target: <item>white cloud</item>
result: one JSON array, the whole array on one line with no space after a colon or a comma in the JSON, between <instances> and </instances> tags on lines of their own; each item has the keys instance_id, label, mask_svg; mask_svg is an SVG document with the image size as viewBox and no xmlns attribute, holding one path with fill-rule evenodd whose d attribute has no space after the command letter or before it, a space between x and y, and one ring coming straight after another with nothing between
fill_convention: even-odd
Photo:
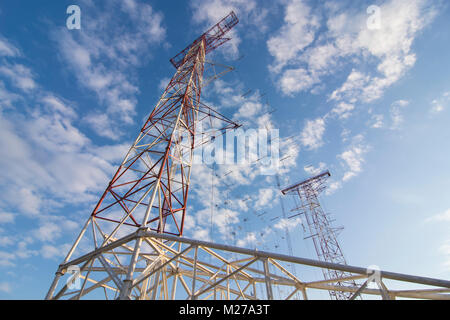
<instances>
[{"instance_id":1,"label":"white cloud","mask_svg":"<svg viewBox=\"0 0 450 320\"><path fill-rule=\"evenodd\" d=\"M78 41L74 39L72 33L63 29L57 37L62 56L68 63L81 86L88 88L96 93L100 102L105 105L109 116L119 116L121 121L128 123L132 123L132 118L135 114L134 107L136 100L135 95L138 91L137 87L130 82L125 73L122 73L120 66L117 62L113 67L109 68L106 64L115 62L106 58L95 63L91 61L96 55L92 52L87 52L88 48L93 51L98 46L103 46L102 40L95 37L82 39L82 44Z\"/></svg>"},{"instance_id":2,"label":"white cloud","mask_svg":"<svg viewBox=\"0 0 450 320\"><path fill-rule=\"evenodd\" d=\"M194 235L195 235L196 239L206 241L211 241L211 236L208 228L204 228L198 227L191 233Z\"/></svg>"},{"instance_id":3,"label":"white cloud","mask_svg":"<svg viewBox=\"0 0 450 320\"><path fill-rule=\"evenodd\" d=\"M377 73L363 73L353 70L352 75L359 74L357 83L350 76L341 88L334 92L331 98L337 99L336 93L345 94L348 98L365 102L370 102L381 97L385 89L397 81L415 64L416 56L411 51L412 44L420 31L431 22L435 14L434 8L428 6L427 0L403 1L389 1L380 6L382 17L381 30L370 30L364 26L366 19L365 12L357 14L345 12L329 19L328 25L332 33L338 38L336 42L341 55L356 54L364 56L368 54L378 59Z\"/></svg>"},{"instance_id":4,"label":"white cloud","mask_svg":"<svg viewBox=\"0 0 450 320\"><path fill-rule=\"evenodd\" d=\"M48 259L59 258L63 258L71 248L71 244L67 243L69 244L64 244L55 246L48 244L43 245L40 251L40 253L44 258Z\"/></svg>"},{"instance_id":5,"label":"white cloud","mask_svg":"<svg viewBox=\"0 0 450 320\"><path fill-rule=\"evenodd\" d=\"M303 50L313 42L320 24L319 19L305 2L300 0L293 0L286 3L284 19L284 23L276 35L271 37L267 42L268 51L274 58L274 62L269 67L270 71L275 74L280 74L277 85L285 95L291 96L296 93L309 90L316 84L320 82L318 69L324 66L327 54L329 55L329 47L317 48L315 52L309 55L311 65L317 66L317 69L301 66L299 68L299 63L303 57Z\"/></svg>"},{"instance_id":6,"label":"white cloud","mask_svg":"<svg viewBox=\"0 0 450 320\"><path fill-rule=\"evenodd\" d=\"M444 212L431 217L427 219L427 222L433 221L434 222L450 222L450 209L449 209Z\"/></svg>"},{"instance_id":7,"label":"white cloud","mask_svg":"<svg viewBox=\"0 0 450 320\"><path fill-rule=\"evenodd\" d=\"M383 123L384 117L382 114L374 114L373 116L372 114L372 119L373 123L371 125L372 128L381 128L383 127Z\"/></svg>"},{"instance_id":8,"label":"white cloud","mask_svg":"<svg viewBox=\"0 0 450 320\"><path fill-rule=\"evenodd\" d=\"M123 134L121 131L117 130L114 123L111 118L107 114L103 113L92 113L83 118L86 123L90 125L91 127L99 136L108 138L112 140L117 141Z\"/></svg>"},{"instance_id":9,"label":"white cloud","mask_svg":"<svg viewBox=\"0 0 450 320\"><path fill-rule=\"evenodd\" d=\"M10 79L14 86L24 91L29 91L35 89L37 86L35 80L34 82L34 77L30 69L20 64L8 65L10 64L5 64L0 67L0 73Z\"/></svg>"},{"instance_id":10,"label":"white cloud","mask_svg":"<svg viewBox=\"0 0 450 320\"><path fill-rule=\"evenodd\" d=\"M165 77L164 78L160 80L158 87L158 88L161 92L162 93L166 88L170 82L171 78Z\"/></svg>"},{"instance_id":11,"label":"white cloud","mask_svg":"<svg viewBox=\"0 0 450 320\"><path fill-rule=\"evenodd\" d=\"M36 201L31 197L23 200L30 200L30 203L26 203L16 195L21 194L23 196L32 195L32 191L25 187L34 182L45 181L45 175L41 166L31 157L30 148L15 132L14 128L10 122L4 119L0 116L0 165L3 169L0 173L0 177L4 182L0 188L2 191L2 199L6 202L16 199L17 205L25 209L29 208L32 213L36 212L35 205ZM30 177L40 177L41 179L32 178Z\"/></svg>"},{"instance_id":12,"label":"white cloud","mask_svg":"<svg viewBox=\"0 0 450 320\"><path fill-rule=\"evenodd\" d=\"M442 96L432 101L430 112L433 114L438 114L445 110L449 104L450 100L450 92L445 92Z\"/></svg>"},{"instance_id":13,"label":"white cloud","mask_svg":"<svg viewBox=\"0 0 450 320\"><path fill-rule=\"evenodd\" d=\"M200 234L204 240L208 240L219 235L223 238L227 239L233 229L233 225L239 222L239 212L233 209L237 209L235 202L229 199L226 206L224 203L227 195L218 188L223 188L220 177L225 174L219 173L213 174L213 171L205 165L194 165L191 177L191 184L192 196L190 201L200 203L200 209L196 208L191 208L187 214L192 216L186 220L188 225L187 230L196 237ZM231 173L225 178L231 179ZM211 227L214 234L210 235Z\"/></svg>"},{"instance_id":14,"label":"white cloud","mask_svg":"<svg viewBox=\"0 0 450 320\"><path fill-rule=\"evenodd\" d=\"M12 287L10 283L4 282L0 282L0 292L9 293L13 292L12 291ZM0 44L1 45L1 41ZM1 50L1 47L0 48Z\"/></svg>"},{"instance_id":15,"label":"white cloud","mask_svg":"<svg viewBox=\"0 0 450 320\"><path fill-rule=\"evenodd\" d=\"M259 189L256 201L255 200L254 206L257 210L258 209L266 207L272 207L274 202L276 198L276 194L274 189L268 188L261 188L263 189Z\"/></svg>"},{"instance_id":16,"label":"white cloud","mask_svg":"<svg viewBox=\"0 0 450 320\"><path fill-rule=\"evenodd\" d=\"M115 156L110 154L123 149L123 145L117 146L106 146L99 149L83 134L73 125L72 118L75 118L73 109L67 104L51 95L44 95L42 107L37 104L32 114L23 115L18 113L9 113L7 118L0 113L0 165L3 169L0 173L0 179L5 182L0 186L3 202L12 206L20 213L35 215L44 208L60 206L64 203L87 203L94 200L93 193L105 187L114 168L111 162L118 162L117 157L123 157L125 153ZM57 203L53 203L54 199L58 199Z\"/></svg>"},{"instance_id":17,"label":"white cloud","mask_svg":"<svg viewBox=\"0 0 450 320\"><path fill-rule=\"evenodd\" d=\"M274 128L271 115L267 113L268 111L268 106L261 101L261 96L258 90L244 97L243 97L238 88L232 89L229 91L227 86L222 85L215 89L219 90L223 89L223 92L219 91L220 96L220 106L229 107L238 107L238 110L233 115L232 119L243 126L245 130L250 129L264 129L269 130Z\"/></svg>"},{"instance_id":18,"label":"white cloud","mask_svg":"<svg viewBox=\"0 0 450 320\"><path fill-rule=\"evenodd\" d=\"M29 242L25 240L22 240L17 243L17 248L14 254L15 254L16 258L25 259L27 259L38 254L38 252L34 250L26 248L28 247Z\"/></svg>"},{"instance_id":19,"label":"white cloud","mask_svg":"<svg viewBox=\"0 0 450 320\"><path fill-rule=\"evenodd\" d=\"M89 139L75 127L69 119L62 114L55 112L50 112L46 114L40 112L36 110L31 117L29 125L25 129L31 140L48 150L56 152L71 152L78 151L88 143Z\"/></svg>"},{"instance_id":20,"label":"white cloud","mask_svg":"<svg viewBox=\"0 0 450 320\"><path fill-rule=\"evenodd\" d=\"M98 191L105 188L110 177L107 173L111 173L114 169L113 166L104 160L90 154L65 154L53 159L49 164L54 168L52 174L56 184L66 192L69 194L78 195L82 195L94 191ZM68 167L72 169L69 172L67 169Z\"/></svg>"},{"instance_id":21,"label":"white cloud","mask_svg":"<svg viewBox=\"0 0 450 320\"><path fill-rule=\"evenodd\" d=\"M302 68L296 69L290 69L285 71L282 75L279 81L279 85L283 93L287 95L291 95L300 91L304 91L311 88L315 84L319 82L319 80L315 74L311 74L306 70Z\"/></svg>"},{"instance_id":22,"label":"white cloud","mask_svg":"<svg viewBox=\"0 0 450 320\"><path fill-rule=\"evenodd\" d=\"M1 113L2 109L11 108L13 107L13 103L17 101L22 99L21 96L14 93L10 92L5 88L4 84L0 79L0 111Z\"/></svg>"},{"instance_id":23,"label":"white cloud","mask_svg":"<svg viewBox=\"0 0 450 320\"><path fill-rule=\"evenodd\" d=\"M299 58L298 56L300 52L314 41L316 32L319 26L318 18L312 12L311 8L303 0L293 0L287 2L285 9L284 24L278 32L276 36L271 37L267 42L267 46L270 53L274 58L275 62L270 68L273 72L278 73L288 63ZM310 88L307 86L299 86L291 90L296 92ZM290 80L286 84L291 85ZM283 84L281 89L285 91ZM288 70L292 75L292 70ZM295 73L299 76L299 72ZM305 73L301 71L300 73Z\"/></svg>"},{"instance_id":24,"label":"white cloud","mask_svg":"<svg viewBox=\"0 0 450 320\"><path fill-rule=\"evenodd\" d=\"M351 133L351 132L348 128L344 128L341 133L341 137L343 142L347 142L348 140L348 138Z\"/></svg>"},{"instance_id":25,"label":"white cloud","mask_svg":"<svg viewBox=\"0 0 450 320\"><path fill-rule=\"evenodd\" d=\"M13 45L6 39L0 36L0 56L2 56L15 57L20 56L20 52L18 48L17 48Z\"/></svg>"},{"instance_id":26,"label":"white cloud","mask_svg":"<svg viewBox=\"0 0 450 320\"><path fill-rule=\"evenodd\" d=\"M227 237L232 230L232 225L239 222L239 212L224 208L219 208L215 207L211 217L211 212L210 208L208 208L201 210L196 213L196 224L206 229L211 227L211 221L213 226L213 231L217 230L223 237Z\"/></svg>"},{"instance_id":27,"label":"white cloud","mask_svg":"<svg viewBox=\"0 0 450 320\"><path fill-rule=\"evenodd\" d=\"M225 204L229 204L232 209L241 212L247 212L249 209L248 203L242 199L227 199L226 201L227 203Z\"/></svg>"},{"instance_id":28,"label":"white cloud","mask_svg":"<svg viewBox=\"0 0 450 320\"><path fill-rule=\"evenodd\" d=\"M341 188L342 187L342 183L339 181L330 181L328 184L327 188L325 192L326 195L331 195Z\"/></svg>"},{"instance_id":29,"label":"white cloud","mask_svg":"<svg viewBox=\"0 0 450 320\"><path fill-rule=\"evenodd\" d=\"M391 105L390 112L392 122L391 129L398 129L403 122L404 119L402 111L405 107L409 105L409 102L404 100L398 100Z\"/></svg>"},{"instance_id":30,"label":"white cloud","mask_svg":"<svg viewBox=\"0 0 450 320\"><path fill-rule=\"evenodd\" d=\"M194 165L192 169L191 182L193 188L192 190L195 194L196 198L199 202L206 203L210 203L210 198L212 193L218 196L219 192L218 187L220 184L219 178L213 175L213 171L205 165Z\"/></svg>"},{"instance_id":31,"label":"white cloud","mask_svg":"<svg viewBox=\"0 0 450 320\"><path fill-rule=\"evenodd\" d=\"M78 116L73 103L46 90L36 83L33 71L26 66L7 62L3 59L0 63L0 73L16 87L24 92L19 96L8 91L1 80L0 85L0 168L0 204L12 213L0 211L0 223L13 223L15 216L24 215L34 220L32 230L21 230L29 236L1 235L0 246L17 246L13 252L0 251L0 265L13 267L21 259L27 259L40 253L45 258L58 257L67 251L67 245L58 245L59 240L80 227L79 223L68 219L74 212L87 206L97 199L99 191L105 188L114 168L114 164L121 160L128 149L122 144L97 148L77 127ZM76 63L85 68L93 68L99 57L91 52L80 50L76 54ZM63 219L51 215L55 211L69 204L74 205ZM27 247L36 240L44 242L42 249L38 252ZM129 97L123 99L119 107L132 113ZM113 88L104 94L108 97L120 96L120 93ZM14 103L24 100L30 109L22 109ZM125 82L119 90L132 91ZM100 88L109 82L96 81L96 86ZM7 112L2 112L4 108L8 108ZM153 15L150 19L157 21ZM53 242L58 244L49 245Z\"/></svg>"},{"instance_id":32,"label":"white cloud","mask_svg":"<svg viewBox=\"0 0 450 320\"><path fill-rule=\"evenodd\" d=\"M15 112L10 112L7 117L0 113L0 164L3 169L0 173L0 179L5 182L0 187L3 202L10 205L21 213L32 215L37 215L42 208L62 206L61 200L73 203L87 202L90 192L98 191L99 186L105 187L108 177L107 173L112 172L112 166L100 156L90 153L88 149L96 149L91 144L90 140L73 125L73 121L78 117L69 103L51 94L42 92L36 97L30 97L38 100L31 114L22 114ZM61 201L51 203L55 197ZM69 165L72 170L67 170Z\"/></svg>"},{"instance_id":33,"label":"white cloud","mask_svg":"<svg viewBox=\"0 0 450 320\"><path fill-rule=\"evenodd\" d=\"M237 242L237 246L241 247L245 247L251 245L255 245L258 241L257 237L255 232L250 232L246 234L244 238L238 240Z\"/></svg>"},{"instance_id":34,"label":"white cloud","mask_svg":"<svg viewBox=\"0 0 450 320\"><path fill-rule=\"evenodd\" d=\"M30 231L29 234L31 238L27 241L22 241L25 243L31 243L37 240L44 243L45 246L51 243L55 243L67 233L71 233L79 229L81 226L80 224L72 220L67 216L52 215L41 213L41 218L39 223L39 227Z\"/></svg>"},{"instance_id":35,"label":"white cloud","mask_svg":"<svg viewBox=\"0 0 450 320\"><path fill-rule=\"evenodd\" d=\"M366 86L370 80L369 77L354 69L353 69L345 82L340 88L335 90L330 96L330 100L335 100L337 101L342 100L345 98L352 103L356 103L358 94L362 87Z\"/></svg>"},{"instance_id":36,"label":"white cloud","mask_svg":"<svg viewBox=\"0 0 450 320\"><path fill-rule=\"evenodd\" d=\"M0 251L0 266L7 267L11 267L15 266L15 262L14 261L16 257L15 256L13 253L6 252L4 251Z\"/></svg>"},{"instance_id":37,"label":"white cloud","mask_svg":"<svg viewBox=\"0 0 450 320\"><path fill-rule=\"evenodd\" d=\"M7 212L0 212L0 223L10 223L14 222L15 215L11 213Z\"/></svg>"},{"instance_id":38,"label":"white cloud","mask_svg":"<svg viewBox=\"0 0 450 320\"><path fill-rule=\"evenodd\" d=\"M273 57L273 62L269 68L275 75L275 80L283 93L291 96L298 92L323 90L322 80L326 76L335 75L346 66L354 66L343 84L331 93L330 100L338 104L332 111L343 118L350 117L350 107L358 102L368 103L380 98L386 89L398 81L416 63L416 56L412 49L413 42L419 34L434 18L437 10L426 0L389 0L380 5L382 18L381 30L370 30L366 27L368 15L360 6L347 6L345 2L327 4L322 8L318 8L323 15L323 22L317 15L318 10L312 11L306 1L293 0L284 2L285 8L284 22L280 29L267 43L269 52ZM374 67L361 69L357 66L362 64Z\"/></svg>"},{"instance_id":39,"label":"white cloud","mask_svg":"<svg viewBox=\"0 0 450 320\"><path fill-rule=\"evenodd\" d=\"M14 198L18 206L23 212L28 213L34 215L38 214L41 204L41 200L39 196L32 190L27 188L22 188L20 189L19 189Z\"/></svg>"},{"instance_id":40,"label":"white cloud","mask_svg":"<svg viewBox=\"0 0 450 320\"><path fill-rule=\"evenodd\" d=\"M100 146L93 148L92 148L91 152L96 155L100 158L113 163L121 163L125 156L128 152L130 148L131 144L126 142L121 144L109 145Z\"/></svg>"},{"instance_id":41,"label":"white cloud","mask_svg":"<svg viewBox=\"0 0 450 320\"><path fill-rule=\"evenodd\" d=\"M300 149L300 143L295 139L282 139L280 143L280 164L281 168L279 170L279 174L285 174L291 169L297 167L297 159L299 155Z\"/></svg>"},{"instance_id":42,"label":"white cloud","mask_svg":"<svg viewBox=\"0 0 450 320\"><path fill-rule=\"evenodd\" d=\"M290 231L292 230L300 224L302 223L302 220L301 219L297 217L298 218L288 219L281 218L274 226L274 228L282 230L284 230L286 229Z\"/></svg>"},{"instance_id":43,"label":"white cloud","mask_svg":"<svg viewBox=\"0 0 450 320\"><path fill-rule=\"evenodd\" d=\"M0 236L0 247L4 247L12 245L15 241L11 236Z\"/></svg>"},{"instance_id":44,"label":"white cloud","mask_svg":"<svg viewBox=\"0 0 450 320\"><path fill-rule=\"evenodd\" d=\"M192 213L193 212L193 208L191 206L190 208L188 208L186 216L185 214L184 226L184 230L189 231L194 229L196 225L196 222L194 217Z\"/></svg>"},{"instance_id":45,"label":"white cloud","mask_svg":"<svg viewBox=\"0 0 450 320\"><path fill-rule=\"evenodd\" d=\"M45 105L50 108L51 112L57 112L62 115L71 119L73 119L77 118L77 115L75 111L63 101L59 98L53 95L47 94L42 100Z\"/></svg>"},{"instance_id":46,"label":"white cloud","mask_svg":"<svg viewBox=\"0 0 450 320\"><path fill-rule=\"evenodd\" d=\"M343 160L347 168L347 170L342 179L345 182L354 177L358 175L362 170L362 166L364 162L364 156L368 149L368 147L362 144L358 144L350 147L350 148L339 155L338 154L338 158Z\"/></svg>"},{"instance_id":47,"label":"white cloud","mask_svg":"<svg viewBox=\"0 0 450 320\"><path fill-rule=\"evenodd\" d=\"M439 249L442 253L446 255L450 255L450 241L448 241L448 242L442 245Z\"/></svg>"},{"instance_id":48,"label":"white cloud","mask_svg":"<svg viewBox=\"0 0 450 320\"><path fill-rule=\"evenodd\" d=\"M345 103L346 102L341 102L334 108L333 108L331 112L335 114L341 119L345 119L351 116L351 111L353 111L355 107L354 106L353 104Z\"/></svg>"},{"instance_id":49,"label":"white cloud","mask_svg":"<svg viewBox=\"0 0 450 320\"><path fill-rule=\"evenodd\" d=\"M312 176L318 175L326 169L326 165L324 162L320 162L317 168L311 165L305 166L304 167L304 171L308 174Z\"/></svg>"},{"instance_id":50,"label":"white cloud","mask_svg":"<svg viewBox=\"0 0 450 320\"><path fill-rule=\"evenodd\" d=\"M115 0L109 2L107 7L100 5L94 8L93 3L85 3L91 9L83 11L86 15L83 21L83 33L74 33L61 27L53 36L57 43L62 57L70 68L80 85L96 93L100 103L107 110L94 110L86 123L92 125L95 131L102 136L114 138L117 134L120 123L131 124L136 113L137 95L139 91L136 84L137 66L148 60L151 46L158 46L165 39L165 29L162 25L163 16L149 5L140 1L131 1L123 2ZM115 125L116 135L112 135L111 125ZM121 27L127 22L127 28ZM103 113L102 117L96 116Z\"/></svg>"},{"instance_id":51,"label":"white cloud","mask_svg":"<svg viewBox=\"0 0 450 320\"><path fill-rule=\"evenodd\" d=\"M15 248L13 252L0 251L0 266L9 267L13 267L15 266L18 259L27 259L38 254L38 252L34 250L31 250L27 248L29 242L25 240L21 240L17 242L17 248Z\"/></svg>"},{"instance_id":52,"label":"white cloud","mask_svg":"<svg viewBox=\"0 0 450 320\"><path fill-rule=\"evenodd\" d=\"M263 107L261 103L252 101L247 101L245 102L244 102L235 115L234 118L239 119L248 118L252 118L261 111Z\"/></svg>"},{"instance_id":53,"label":"white cloud","mask_svg":"<svg viewBox=\"0 0 450 320\"><path fill-rule=\"evenodd\" d=\"M444 109L443 105L438 103L433 103L433 106L431 110L432 113L439 113L443 111Z\"/></svg>"},{"instance_id":54,"label":"white cloud","mask_svg":"<svg viewBox=\"0 0 450 320\"><path fill-rule=\"evenodd\" d=\"M304 128L301 133L301 144L311 150L317 149L323 145L323 135L325 131L325 122L323 118L318 118L314 120L308 120Z\"/></svg>"},{"instance_id":55,"label":"white cloud","mask_svg":"<svg viewBox=\"0 0 450 320\"><path fill-rule=\"evenodd\" d=\"M62 229L60 225L59 225L55 223L49 222L43 224L32 232L32 235L37 239L44 242L53 242L57 239L61 237L62 233Z\"/></svg>"}]
</instances>

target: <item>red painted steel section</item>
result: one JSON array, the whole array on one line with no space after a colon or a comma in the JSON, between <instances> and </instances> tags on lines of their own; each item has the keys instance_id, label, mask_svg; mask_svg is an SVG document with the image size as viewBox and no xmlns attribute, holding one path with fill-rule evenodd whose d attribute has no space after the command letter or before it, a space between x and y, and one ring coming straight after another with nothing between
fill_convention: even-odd
<instances>
[{"instance_id":1,"label":"red painted steel section","mask_svg":"<svg viewBox=\"0 0 450 320\"><path fill-rule=\"evenodd\" d=\"M236 123L200 102L204 65L204 56L228 40L224 35L230 31L238 22L236 15L232 12L211 28L170 61L176 66L177 71L167 86L160 101L153 110L140 131L139 139L132 147L126 161L120 165L97 204L92 212L92 216L103 221L117 224L121 223L128 227L140 227L142 222L154 231L181 236L183 232L189 189L189 173L178 157L182 156L185 149L174 135L182 124L183 130L189 134L189 141L187 153L192 153L195 145L195 138L197 123L208 118L217 118L224 126L217 129L221 132L239 127ZM158 198L149 209L149 199L152 195L157 182ZM151 208L149 219L144 223L142 213ZM177 122L179 113L182 122ZM175 178L179 176L179 181Z\"/></svg>"},{"instance_id":2,"label":"red painted steel section","mask_svg":"<svg viewBox=\"0 0 450 320\"><path fill-rule=\"evenodd\" d=\"M237 17L233 11L232 12L198 38L190 45L188 46L169 61L174 65L175 68L179 68L191 47L204 39L205 41L205 55L212 51L226 42L230 40L230 38L225 38L224 35L230 31L239 21Z\"/></svg>"}]
</instances>

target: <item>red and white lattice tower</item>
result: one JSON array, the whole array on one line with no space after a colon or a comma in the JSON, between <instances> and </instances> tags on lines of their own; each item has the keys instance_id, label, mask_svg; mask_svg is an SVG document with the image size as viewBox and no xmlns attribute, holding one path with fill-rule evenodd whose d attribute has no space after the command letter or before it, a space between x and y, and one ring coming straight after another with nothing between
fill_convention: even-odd
<instances>
[{"instance_id":1,"label":"red and white lattice tower","mask_svg":"<svg viewBox=\"0 0 450 320\"><path fill-rule=\"evenodd\" d=\"M347 264L337 238L337 231L341 229L333 227L328 215L323 211L318 198L319 194L327 188L325 182L330 176L329 170L314 177L308 179L282 190L283 195L290 195L294 196L296 205L292 211L295 212L295 216L300 216L306 220L309 234L305 238L312 238L317 256L321 261L345 265ZM335 285L344 287L349 286L357 286L353 280L343 281L346 277L351 277L351 274L343 271L328 269L322 269L325 280L340 279ZM332 299L341 300L346 300L353 296L351 292L338 291L330 290L329 292Z\"/></svg>"},{"instance_id":2,"label":"red and white lattice tower","mask_svg":"<svg viewBox=\"0 0 450 320\"><path fill-rule=\"evenodd\" d=\"M113 256L106 258L107 252L95 255L95 252L121 237L134 233L138 230L145 230L178 236L182 236L189 192L191 171L195 148L205 141L195 141L199 136L198 128L200 123L204 127L209 124L208 132L216 136L222 134L227 130L237 128L238 125L200 101L202 88L218 75L216 74L209 79L204 79L205 70L210 62L205 61L205 56L229 40L225 35L239 22L233 11L199 37L191 44L170 60L176 71L163 94L140 131L138 136L112 178L72 247L61 265L68 263L80 245L90 250L93 258L81 268L82 279L89 276L82 273L88 270L99 270L110 276L108 280L115 288L119 298L130 298L130 285L136 265L142 258L142 238L136 241L134 248L128 253L128 258L124 255L119 259ZM47 295L48 299L63 297L67 289L67 284L55 296L55 291L60 277L66 270L59 270ZM113 272L119 267L123 270L125 265L127 269L126 276L123 281Z\"/></svg>"}]
</instances>

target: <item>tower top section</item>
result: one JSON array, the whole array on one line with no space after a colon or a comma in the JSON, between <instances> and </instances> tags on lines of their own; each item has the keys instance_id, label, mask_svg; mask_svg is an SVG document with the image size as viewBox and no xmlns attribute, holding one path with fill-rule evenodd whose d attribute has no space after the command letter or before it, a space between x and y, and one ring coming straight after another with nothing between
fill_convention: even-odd
<instances>
[{"instance_id":1,"label":"tower top section","mask_svg":"<svg viewBox=\"0 0 450 320\"><path fill-rule=\"evenodd\" d=\"M308 186L315 185L322 185L322 184L327 178L331 176L330 172L328 170L320 174L311 178L309 178L303 181L293 185L281 191L284 195L288 194L304 187L308 185Z\"/></svg>"},{"instance_id":2,"label":"tower top section","mask_svg":"<svg viewBox=\"0 0 450 320\"><path fill-rule=\"evenodd\" d=\"M190 49L201 41L205 41L205 54L207 54L220 46L231 39L231 38L224 37L239 21L235 13L232 10L229 14L199 37L193 42L170 60L173 66L178 69L182 65L185 58Z\"/></svg>"}]
</instances>

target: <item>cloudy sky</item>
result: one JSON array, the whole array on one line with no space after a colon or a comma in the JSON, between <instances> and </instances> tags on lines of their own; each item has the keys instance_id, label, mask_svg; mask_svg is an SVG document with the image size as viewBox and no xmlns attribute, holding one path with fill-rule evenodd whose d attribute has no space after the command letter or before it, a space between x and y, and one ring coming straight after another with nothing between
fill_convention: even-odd
<instances>
[{"instance_id":1,"label":"cloudy sky","mask_svg":"<svg viewBox=\"0 0 450 320\"><path fill-rule=\"evenodd\" d=\"M237 68L205 89L203 101L249 128L279 129L282 164L279 174L282 187L328 169L331 173L327 190L321 199L324 207L344 229L339 238L349 264L361 266L377 265L386 270L440 278L450 278L450 150L450 59L450 13L447 1L415 0L366 1L246 0L201 0L179 1L125 0L33 1L16 0L1 3L0 12L0 298L44 298L57 267L85 221L174 72L169 59L232 9L241 21L232 32L233 39L208 58ZM243 166L195 166L185 235L234 245L288 253L284 230L289 229L294 255L315 258L312 244L304 236L301 219L282 220L281 200L288 211L294 205L290 198L281 199L275 176L258 175L258 162ZM70 30L66 27L67 7L76 3L81 9L81 30Z\"/></svg>"}]
</instances>

